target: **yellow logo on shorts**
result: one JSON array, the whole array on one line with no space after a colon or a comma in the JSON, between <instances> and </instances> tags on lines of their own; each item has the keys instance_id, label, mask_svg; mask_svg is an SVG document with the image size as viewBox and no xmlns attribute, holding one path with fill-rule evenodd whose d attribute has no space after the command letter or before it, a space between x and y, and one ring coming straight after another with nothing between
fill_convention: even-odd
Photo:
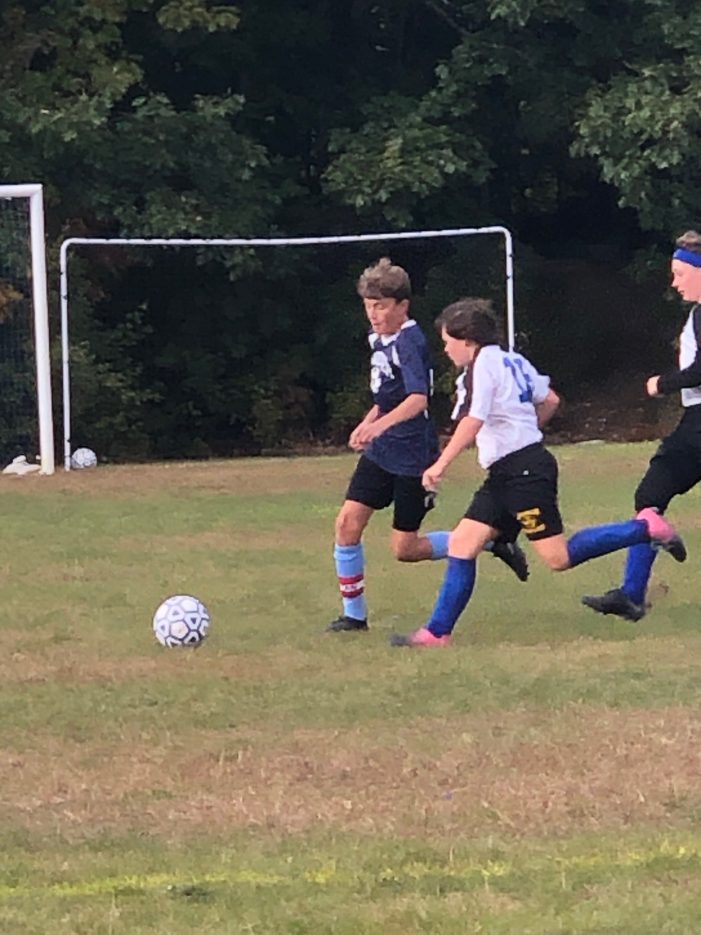
<instances>
[{"instance_id":1,"label":"yellow logo on shorts","mask_svg":"<svg viewBox=\"0 0 701 935\"><path fill-rule=\"evenodd\" d=\"M516 517L523 527L526 536L530 536L545 530L545 525L542 520L541 515L541 511L539 507L517 512Z\"/></svg>"}]
</instances>

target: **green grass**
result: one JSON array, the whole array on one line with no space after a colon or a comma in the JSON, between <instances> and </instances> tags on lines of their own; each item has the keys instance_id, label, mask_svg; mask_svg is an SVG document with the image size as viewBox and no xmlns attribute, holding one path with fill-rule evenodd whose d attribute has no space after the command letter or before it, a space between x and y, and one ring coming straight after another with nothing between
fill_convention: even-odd
<instances>
[{"instance_id":1,"label":"green grass","mask_svg":"<svg viewBox=\"0 0 701 935\"><path fill-rule=\"evenodd\" d=\"M439 848L418 842L315 838L301 851L297 840L282 841L274 849L261 847L259 839L240 837L213 852L199 847L159 849L150 842L104 842L99 850L87 847L72 858L72 870L56 873L38 864L34 853L3 861L0 889L0 921L8 932L31 933L66 930L78 932L299 932L339 933L466 932L514 933L613 932L653 935L662 932L696 932L701 904L701 837L688 835L653 839L631 834L629 844L599 838L533 845ZM57 863L66 856L54 846L52 856Z\"/></svg>"},{"instance_id":2,"label":"green grass","mask_svg":"<svg viewBox=\"0 0 701 935\"><path fill-rule=\"evenodd\" d=\"M0 930L19 935L71 933L414 933L694 933L701 915L701 789L698 784L701 731L701 634L694 555L701 545L696 490L673 506L692 558L682 566L661 555L653 588L654 610L637 625L593 615L578 598L614 585L621 573L622 556L609 556L562 576L535 565L525 586L489 556L480 559L477 591L449 652L391 651L387 636L423 623L443 574L442 564L398 565L388 553L389 515L375 517L366 538L371 631L362 635L322 635L339 606L331 558L333 520L355 459L337 457L99 469L51 478L0 478L5 551L0 566L5 612L0 678ZM653 446L606 445L559 448L567 529L629 516L633 491ZM151 615L165 595L194 592L212 611L212 633L200 650L163 650L151 636ZM481 476L468 457L454 471L426 528L451 528Z\"/></svg>"}]
</instances>

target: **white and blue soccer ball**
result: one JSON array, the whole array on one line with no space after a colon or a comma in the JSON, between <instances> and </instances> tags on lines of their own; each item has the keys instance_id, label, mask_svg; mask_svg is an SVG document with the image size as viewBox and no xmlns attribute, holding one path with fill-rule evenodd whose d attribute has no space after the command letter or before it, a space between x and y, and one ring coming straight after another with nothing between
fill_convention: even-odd
<instances>
[{"instance_id":1,"label":"white and blue soccer ball","mask_svg":"<svg viewBox=\"0 0 701 935\"><path fill-rule=\"evenodd\" d=\"M190 595L173 595L164 600L155 612L153 619L153 628L156 639L165 647L198 646L207 636L211 619L208 610L200 600Z\"/></svg>"},{"instance_id":2,"label":"white and blue soccer ball","mask_svg":"<svg viewBox=\"0 0 701 935\"><path fill-rule=\"evenodd\" d=\"M71 457L71 467L74 469L84 469L94 467L97 465L97 458L96 454L92 449L85 447L80 447L75 450Z\"/></svg>"}]
</instances>

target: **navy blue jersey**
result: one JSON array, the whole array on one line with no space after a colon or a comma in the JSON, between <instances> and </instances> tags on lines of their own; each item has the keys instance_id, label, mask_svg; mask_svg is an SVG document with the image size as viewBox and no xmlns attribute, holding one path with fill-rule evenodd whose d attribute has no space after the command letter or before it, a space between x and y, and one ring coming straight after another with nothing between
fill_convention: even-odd
<instances>
[{"instance_id":1,"label":"navy blue jersey","mask_svg":"<svg viewBox=\"0 0 701 935\"><path fill-rule=\"evenodd\" d=\"M411 394L421 394L430 397L432 390L432 372L427 344L424 334L414 320L408 320L395 335L387 336L370 333L369 340L372 353L370 386L374 402L379 407L379 414L383 415L393 410ZM438 458L437 433L427 410L415 417L393 426L371 442L364 454L383 469L393 474L418 476Z\"/></svg>"}]
</instances>

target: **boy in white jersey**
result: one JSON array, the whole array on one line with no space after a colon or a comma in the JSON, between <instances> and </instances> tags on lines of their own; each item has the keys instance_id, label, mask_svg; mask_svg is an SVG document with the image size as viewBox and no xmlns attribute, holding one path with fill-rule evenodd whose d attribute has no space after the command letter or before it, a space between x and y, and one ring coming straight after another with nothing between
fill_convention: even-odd
<instances>
[{"instance_id":1,"label":"boy in white jersey","mask_svg":"<svg viewBox=\"0 0 701 935\"><path fill-rule=\"evenodd\" d=\"M455 432L438 459L422 475L425 489L436 490L449 464L466 448L476 444L480 464L489 472L486 481L474 495L463 519L450 535L447 568L442 587L428 624L405 636L395 635L390 639L394 646L427 647L450 645L453 628L473 593L476 571L476 558L490 539L522 529L540 557L553 571L562 571L599 556L638 544L655 542L679 558L684 547L672 526L653 509L642 510L634 520L581 530L566 540L558 505L558 465L552 454L543 446L541 429L560 404L547 376L541 375L524 356L499 348L496 318L487 299L463 299L447 307L437 319L446 353L456 366L466 368L458 383L458 402L453 416L458 422Z\"/></svg>"},{"instance_id":2,"label":"boy in white jersey","mask_svg":"<svg viewBox=\"0 0 701 935\"><path fill-rule=\"evenodd\" d=\"M685 493L701 481L701 303L701 233L692 230L681 235L677 240L671 263L672 285L684 302L693 303L680 336L678 366L663 375L650 377L645 385L647 393L654 397L680 391L683 415L676 429L663 440L635 492L634 502L636 511L650 506L664 513L673 497ZM621 586L598 596L584 596L582 602L601 614L613 614L632 621L640 620L646 612L646 595L656 553L648 544L633 546L628 552Z\"/></svg>"},{"instance_id":3,"label":"boy in white jersey","mask_svg":"<svg viewBox=\"0 0 701 935\"><path fill-rule=\"evenodd\" d=\"M372 407L350 436L348 445L361 456L353 474L335 524L334 559L344 612L327 626L327 632L355 632L368 630L365 591L365 563L362 535L374 512L394 505L391 547L396 558L404 563L446 558L449 534L446 530L419 535L419 526L433 503L433 494L423 489L422 475L438 454L437 434L427 409L432 389L432 371L427 342L419 325L409 315L411 284L407 272L384 257L361 273L356 287L370 325ZM514 541L494 543L491 552L511 567L522 581L528 576L526 558Z\"/></svg>"}]
</instances>

